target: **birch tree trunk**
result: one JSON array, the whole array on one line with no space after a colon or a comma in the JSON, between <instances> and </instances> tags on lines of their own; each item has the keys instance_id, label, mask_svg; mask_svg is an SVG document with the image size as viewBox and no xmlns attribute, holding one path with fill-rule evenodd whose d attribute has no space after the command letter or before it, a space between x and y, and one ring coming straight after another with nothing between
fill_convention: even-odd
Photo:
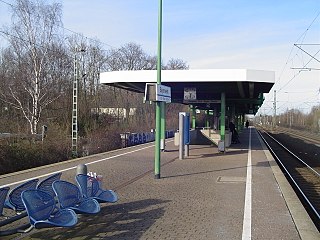
<instances>
[{"instance_id":1,"label":"birch tree trunk","mask_svg":"<svg viewBox=\"0 0 320 240\"><path fill-rule=\"evenodd\" d=\"M15 65L14 76L13 80L8 87L10 91L1 91L0 99L10 104L21 111L28 122L30 126L30 134L37 134L37 127L41 117L41 113L44 108L58 97L51 93L54 81L47 76L51 74L46 74L46 68L48 65L50 52L55 40L56 33L61 22L61 6L55 3L51 4L47 4L43 1L17 0L12 6L13 17L12 15L12 25L3 29L6 34L14 60Z\"/></svg>"}]
</instances>

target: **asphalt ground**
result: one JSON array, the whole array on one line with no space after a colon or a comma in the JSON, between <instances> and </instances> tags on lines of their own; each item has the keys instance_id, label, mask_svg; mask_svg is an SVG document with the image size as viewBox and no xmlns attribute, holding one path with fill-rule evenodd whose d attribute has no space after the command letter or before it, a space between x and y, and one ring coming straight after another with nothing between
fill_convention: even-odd
<instances>
[{"instance_id":1,"label":"asphalt ground","mask_svg":"<svg viewBox=\"0 0 320 240\"><path fill-rule=\"evenodd\" d=\"M79 215L79 221L77 225L71 228L56 228L33 230L29 233L13 235L4 239L319 239L319 232L313 228L301 205L295 198L283 175L259 138L254 127L243 131L240 135L240 144L233 145L224 153L218 153L217 147L206 145L190 145L190 157L179 161L178 147L174 146L172 140L167 141L166 152L161 153L161 179L154 179L154 147L151 143L88 157L13 174L0 176L0 185L9 185L40 176L42 178L53 172L63 170L62 179L73 182L76 171L75 167L81 163L87 164L88 170L103 175L103 187L115 190L119 196L119 202L111 204L101 204L101 212L95 215ZM284 190L281 185L286 185Z\"/></svg>"}]
</instances>

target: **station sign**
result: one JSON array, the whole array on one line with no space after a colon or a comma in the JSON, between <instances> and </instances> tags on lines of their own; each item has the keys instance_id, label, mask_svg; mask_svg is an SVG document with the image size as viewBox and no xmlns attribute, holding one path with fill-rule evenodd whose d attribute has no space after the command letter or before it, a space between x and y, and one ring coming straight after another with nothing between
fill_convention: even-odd
<instances>
[{"instance_id":1,"label":"station sign","mask_svg":"<svg viewBox=\"0 0 320 240\"><path fill-rule=\"evenodd\" d=\"M163 85L157 84L156 93L156 101L158 101L170 103L171 101L171 87L170 87Z\"/></svg>"},{"instance_id":2,"label":"station sign","mask_svg":"<svg viewBox=\"0 0 320 240\"><path fill-rule=\"evenodd\" d=\"M145 95L144 100L147 101L157 101L169 103L171 102L171 87L166 86L164 85L152 83L147 83L145 89Z\"/></svg>"}]
</instances>

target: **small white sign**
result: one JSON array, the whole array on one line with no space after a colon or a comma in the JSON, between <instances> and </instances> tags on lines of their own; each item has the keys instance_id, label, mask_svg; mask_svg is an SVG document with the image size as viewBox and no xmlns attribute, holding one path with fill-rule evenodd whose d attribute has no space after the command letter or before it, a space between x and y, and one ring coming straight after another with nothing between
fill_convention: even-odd
<instances>
[{"instance_id":1,"label":"small white sign","mask_svg":"<svg viewBox=\"0 0 320 240\"><path fill-rule=\"evenodd\" d=\"M185 87L184 90L184 100L190 101L191 100L195 100L197 99L196 94L196 88L189 88Z\"/></svg>"},{"instance_id":2,"label":"small white sign","mask_svg":"<svg viewBox=\"0 0 320 240\"><path fill-rule=\"evenodd\" d=\"M170 87L158 84L157 83L156 94L156 101L166 102L169 103L171 102L171 89Z\"/></svg>"}]
</instances>

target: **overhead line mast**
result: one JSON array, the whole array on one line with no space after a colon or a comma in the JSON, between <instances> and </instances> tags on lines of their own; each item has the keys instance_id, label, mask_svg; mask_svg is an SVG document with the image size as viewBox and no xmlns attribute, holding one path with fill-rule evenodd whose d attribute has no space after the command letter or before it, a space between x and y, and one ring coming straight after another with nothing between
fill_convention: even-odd
<instances>
[{"instance_id":1,"label":"overhead line mast","mask_svg":"<svg viewBox=\"0 0 320 240\"><path fill-rule=\"evenodd\" d=\"M78 157L78 94L79 74L79 60L77 56L79 52L83 53L86 51L83 49L80 50L76 49L74 55L74 70L73 89L73 96L72 103L73 101L72 108L72 157Z\"/></svg>"}]
</instances>

